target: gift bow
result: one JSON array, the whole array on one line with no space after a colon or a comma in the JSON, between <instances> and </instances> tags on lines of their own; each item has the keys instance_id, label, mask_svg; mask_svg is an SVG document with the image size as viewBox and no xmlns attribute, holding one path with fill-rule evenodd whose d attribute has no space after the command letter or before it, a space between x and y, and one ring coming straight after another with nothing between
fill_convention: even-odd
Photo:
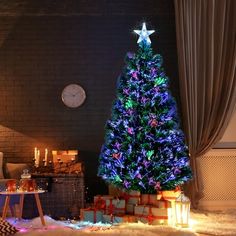
<instances>
[{"instance_id":1,"label":"gift bow","mask_svg":"<svg viewBox=\"0 0 236 236\"><path fill-rule=\"evenodd\" d=\"M101 196L98 196L98 198L95 202L94 205L95 209L100 210L105 210L106 206L106 203L104 199L103 200Z\"/></svg>"}]
</instances>

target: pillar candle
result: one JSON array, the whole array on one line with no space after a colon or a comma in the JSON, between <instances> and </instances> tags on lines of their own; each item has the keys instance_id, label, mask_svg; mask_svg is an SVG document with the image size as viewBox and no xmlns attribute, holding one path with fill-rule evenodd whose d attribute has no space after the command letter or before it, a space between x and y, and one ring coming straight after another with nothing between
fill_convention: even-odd
<instances>
[{"instance_id":1,"label":"pillar candle","mask_svg":"<svg viewBox=\"0 0 236 236\"><path fill-rule=\"evenodd\" d=\"M45 166L47 166L47 162L48 154L48 149L46 147L45 152L45 157L44 162L45 160L44 165Z\"/></svg>"},{"instance_id":2,"label":"pillar candle","mask_svg":"<svg viewBox=\"0 0 236 236\"><path fill-rule=\"evenodd\" d=\"M35 163L36 167L39 167L40 154L40 150L37 150L37 153Z\"/></svg>"},{"instance_id":3,"label":"pillar candle","mask_svg":"<svg viewBox=\"0 0 236 236\"><path fill-rule=\"evenodd\" d=\"M34 158L36 161L37 153L37 147L35 147L34 150Z\"/></svg>"}]
</instances>

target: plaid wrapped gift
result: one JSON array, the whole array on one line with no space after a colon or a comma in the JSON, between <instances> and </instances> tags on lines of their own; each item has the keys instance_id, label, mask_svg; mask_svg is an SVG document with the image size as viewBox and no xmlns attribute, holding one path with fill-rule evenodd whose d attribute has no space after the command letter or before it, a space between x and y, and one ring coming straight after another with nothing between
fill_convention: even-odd
<instances>
[{"instance_id":1,"label":"plaid wrapped gift","mask_svg":"<svg viewBox=\"0 0 236 236\"><path fill-rule=\"evenodd\" d=\"M142 205L149 205L158 206L157 194L141 194L140 203Z\"/></svg>"},{"instance_id":2,"label":"plaid wrapped gift","mask_svg":"<svg viewBox=\"0 0 236 236\"><path fill-rule=\"evenodd\" d=\"M94 208L83 208L81 209L80 210L80 218L82 221L86 221L94 223L101 222L102 222L103 218L104 211L102 210L98 210Z\"/></svg>"},{"instance_id":3,"label":"plaid wrapped gift","mask_svg":"<svg viewBox=\"0 0 236 236\"><path fill-rule=\"evenodd\" d=\"M110 200L106 200L106 214L125 214L126 207L126 203L125 200L121 199L108 199Z\"/></svg>"},{"instance_id":4,"label":"plaid wrapped gift","mask_svg":"<svg viewBox=\"0 0 236 236\"><path fill-rule=\"evenodd\" d=\"M112 224L120 223L124 223L128 222L131 223L136 222L136 217L132 215L108 215L104 214L103 217L103 223L114 223Z\"/></svg>"},{"instance_id":5,"label":"plaid wrapped gift","mask_svg":"<svg viewBox=\"0 0 236 236\"><path fill-rule=\"evenodd\" d=\"M170 224L171 216L171 208L159 208L152 206L143 205L139 205L134 207L134 215L138 218L136 219L142 222L154 225L161 224Z\"/></svg>"}]
</instances>

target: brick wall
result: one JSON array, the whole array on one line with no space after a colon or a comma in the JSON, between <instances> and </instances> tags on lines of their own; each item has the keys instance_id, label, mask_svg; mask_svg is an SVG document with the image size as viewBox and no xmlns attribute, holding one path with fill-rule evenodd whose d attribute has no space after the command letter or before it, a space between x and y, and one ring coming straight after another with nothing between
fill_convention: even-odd
<instances>
[{"instance_id":1,"label":"brick wall","mask_svg":"<svg viewBox=\"0 0 236 236\"><path fill-rule=\"evenodd\" d=\"M164 67L172 82L172 88L174 95L178 94L177 73L177 63L175 33L174 8L172 0L149 0L145 1L105 0L88 1L78 0L48 1L17 0L13 1L1 1L0 7L0 150L4 152L8 162L30 162L33 157L33 148L36 146L42 150L46 147L50 150L55 149L77 149L82 151L82 156L86 163L90 178L95 178L98 154L104 138L104 124L110 114L111 105L115 95L116 80L124 65L124 57L127 51L134 51L138 48L136 42L137 38L131 31L136 28L140 28L143 19L148 23L148 27L157 30L156 34L151 37L154 51L162 54L164 61ZM68 108L61 102L61 92L65 86L71 83L78 83L85 89L87 96L85 103L79 108L75 109Z\"/></svg>"}]
</instances>

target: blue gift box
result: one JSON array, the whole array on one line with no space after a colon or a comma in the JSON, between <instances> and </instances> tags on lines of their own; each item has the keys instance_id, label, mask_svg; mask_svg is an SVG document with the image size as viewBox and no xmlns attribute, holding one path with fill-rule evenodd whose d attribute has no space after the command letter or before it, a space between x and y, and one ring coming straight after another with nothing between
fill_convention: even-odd
<instances>
[{"instance_id":1,"label":"blue gift box","mask_svg":"<svg viewBox=\"0 0 236 236\"><path fill-rule=\"evenodd\" d=\"M93 223L102 222L103 218L104 211L102 210L98 210L94 208L84 208L80 210L80 216L82 221L87 221Z\"/></svg>"}]
</instances>

